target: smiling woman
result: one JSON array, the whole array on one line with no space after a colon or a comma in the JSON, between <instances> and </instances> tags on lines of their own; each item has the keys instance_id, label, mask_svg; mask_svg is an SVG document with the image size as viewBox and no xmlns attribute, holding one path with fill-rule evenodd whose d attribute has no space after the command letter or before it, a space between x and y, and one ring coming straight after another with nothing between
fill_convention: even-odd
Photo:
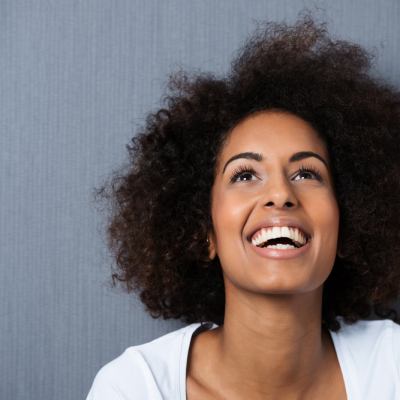
<instances>
[{"instance_id":1,"label":"smiling woman","mask_svg":"<svg viewBox=\"0 0 400 400\"><path fill-rule=\"evenodd\" d=\"M230 306L241 296L235 291L245 289L251 292L261 294L261 303L271 294L307 293L316 297L312 300L303 298L314 306L316 315L320 314L323 284L331 272L336 254L339 224L339 212L328 160L329 156L325 145L311 125L295 115L285 112L266 111L253 114L235 126L229 134L219 155L216 166L216 173L211 193L211 215L213 227L210 233L210 250L212 259L216 254L223 268L225 292L231 297ZM296 248L292 242L290 230L296 240L296 231L308 239L306 245ZM273 310L268 310L268 302L259 308L271 319ZM261 153L253 159L251 149ZM308 307L298 307L308 313L313 313ZM258 239L259 244L266 245L261 248L253 243ZM235 315L238 315L239 305L235 305ZM283 229L267 230L273 227L286 227ZM297 308L302 300L296 298Z\"/></svg>"},{"instance_id":2,"label":"smiling woman","mask_svg":"<svg viewBox=\"0 0 400 400\"><path fill-rule=\"evenodd\" d=\"M130 347L98 372L87 400L114 399L309 399L394 400L400 398L400 325L393 306L400 295L399 201L400 197L400 92L369 75L370 55L358 45L328 37L324 24L318 25L307 15L293 26L269 23L257 30L241 50L227 77L172 75L166 107L148 116L147 125L132 140L129 150L131 165L97 191L100 196L115 206L108 230L109 244L117 259L112 281L129 291L136 291L152 317L179 318L190 325L142 345ZM374 311L378 320L366 320Z\"/></svg>"}]
</instances>

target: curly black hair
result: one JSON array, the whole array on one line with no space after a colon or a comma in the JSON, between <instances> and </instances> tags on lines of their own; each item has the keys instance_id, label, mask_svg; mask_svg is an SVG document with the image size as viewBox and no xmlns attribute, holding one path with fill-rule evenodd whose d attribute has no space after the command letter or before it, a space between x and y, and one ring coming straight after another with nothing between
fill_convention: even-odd
<instances>
[{"instance_id":1,"label":"curly black hair","mask_svg":"<svg viewBox=\"0 0 400 400\"><path fill-rule=\"evenodd\" d=\"M94 193L113 207L107 228L108 246L117 260L112 272L112 286L119 284L128 292L135 291L153 318L175 318L187 322L213 321L220 326L224 322L225 294L222 270L218 258L208 259L207 235L212 228L210 195L218 156L230 130L247 116L255 112L274 109L294 114L309 122L322 137L328 149L340 213L339 252L330 275L324 284L322 311L323 325L336 332L342 327L335 316L341 315L348 324L370 316L372 311L378 316L399 322L396 310L391 308L400 296L400 211L400 94L397 89L370 73L373 56L359 45L346 41L333 39L327 34L326 23L318 23L309 15L304 15L293 24L270 22L261 23L239 51L228 73L221 77L208 73L192 74L178 71L170 75L163 108L148 114L144 125L128 145L129 164L112 175Z\"/></svg>"}]
</instances>

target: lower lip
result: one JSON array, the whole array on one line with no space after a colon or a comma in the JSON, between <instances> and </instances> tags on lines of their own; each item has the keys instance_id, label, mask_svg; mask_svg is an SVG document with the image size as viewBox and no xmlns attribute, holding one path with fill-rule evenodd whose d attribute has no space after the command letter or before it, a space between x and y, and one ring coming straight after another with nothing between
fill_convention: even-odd
<instances>
[{"instance_id":1,"label":"lower lip","mask_svg":"<svg viewBox=\"0 0 400 400\"><path fill-rule=\"evenodd\" d=\"M310 244L311 240L309 240L305 245L299 248L289 249L277 249L265 247L263 248L258 247L252 244L250 244L253 250L258 254L263 257L275 259L287 259L294 258L303 254L310 248Z\"/></svg>"}]
</instances>

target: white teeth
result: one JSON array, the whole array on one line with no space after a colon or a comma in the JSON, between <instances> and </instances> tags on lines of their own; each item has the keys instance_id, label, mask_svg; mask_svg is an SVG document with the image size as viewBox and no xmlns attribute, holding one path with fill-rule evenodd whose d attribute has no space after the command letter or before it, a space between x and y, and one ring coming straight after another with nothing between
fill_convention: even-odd
<instances>
[{"instance_id":1,"label":"white teeth","mask_svg":"<svg viewBox=\"0 0 400 400\"><path fill-rule=\"evenodd\" d=\"M290 232L288 227L281 227L281 235L285 237L290 237ZM294 235L293 236L294 238Z\"/></svg>"},{"instance_id":2,"label":"white teeth","mask_svg":"<svg viewBox=\"0 0 400 400\"><path fill-rule=\"evenodd\" d=\"M288 227L286 226L282 227L278 227L274 227L262 228L254 235L253 234L252 243L253 245L258 246L267 241L274 238L285 237L290 239L294 241L297 246L301 246L305 244L307 240L305 236L298 228ZM287 246L282 244L278 244L274 246ZM292 248L295 246L288 245ZM269 245L268 247L274 247Z\"/></svg>"},{"instance_id":3,"label":"white teeth","mask_svg":"<svg viewBox=\"0 0 400 400\"><path fill-rule=\"evenodd\" d=\"M269 248L278 249L295 249L296 247L292 245L288 244L278 244L280 243L274 245L270 245L266 246Z\"/></svg>"}]
</instances>

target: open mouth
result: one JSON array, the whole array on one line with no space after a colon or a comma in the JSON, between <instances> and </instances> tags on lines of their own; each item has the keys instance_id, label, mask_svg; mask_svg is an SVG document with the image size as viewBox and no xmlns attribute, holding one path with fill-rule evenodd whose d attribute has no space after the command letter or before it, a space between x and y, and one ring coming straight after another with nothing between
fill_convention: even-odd
<instances>
[{"instance_id":1,"label":"open mouth","mask_svg":"<svg viewBox=\"0 0 400 400\"><path fill-rule=\"evenodd\" d=\"M273 238L266 240L257 240L250 243L252 248L258 255L262 257L280 260L290 259L298 257L303 257L303 255L307 254L310 248L311 236L307 236L305 239L301 240L301 243L296 240L292 238L284 237L279 237Z\"/></svg>"},{"instance_id":2,"label":"open mouth","mask_svg":"<svg viewBox=\"0 0 400 400\"><path fill-rule=\"evenodd\" d=\"M258 248L285 249L298 249L305 246L311 240L311 235L298 227L286 226L273 226L271 227L264 227L251 234L248 238L252 245Z\"/></svg>"},{"instance_id":3,"label":"open mouth","mask_svg":"<svg viewBox=\"0 0 400 400\"><path fill-rule=\"evenodd\" d=\"M291 249L300 248L304 246L309 242L310 239L307 235L304 242L297 241L287 237L281 237L270 239L262 243L255 245L260 248L264 248L287 249Z\"/></svg>"}]
</instances>

